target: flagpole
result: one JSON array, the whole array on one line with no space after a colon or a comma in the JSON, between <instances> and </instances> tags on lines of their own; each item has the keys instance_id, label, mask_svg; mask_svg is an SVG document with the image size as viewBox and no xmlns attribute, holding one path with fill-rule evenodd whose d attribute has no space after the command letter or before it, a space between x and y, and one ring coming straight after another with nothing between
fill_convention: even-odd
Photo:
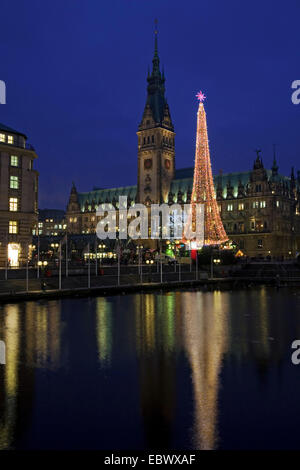
<instances>
[{"instance_id":1,"label":"flagpole","mask_svg":"<svg viewBox=\"0 0 300 470\"><path fill-rule=\"evenodd\" d=\"M142 284L143 281L143 259L142 250L141 252L141 259L140 274L140 278Z\"/></svg>"},{"instance_id":2,"label":"flagpole","mask_svg":"<svg viewBox=\"0 0 300 470\"><path fill-rule=\"evenodd\" d=\"M95 257L96 255L95 262L95 274L97 277L97 234L95 234Z\"/></svg>"},{"instance_id":3,"label":"flagpole","mask_svg":"<svg viewBox=\"0 0 300 470\"><path fill-rule=\"evenodd\" d=\"M60 239L59 255L59 290L61 290L61 267L62 269L61 263L62 265L61 261L61 257L62 258L61 254L62 246L61 241Z\"/></svg>"},{"instance_id":4,"label":"flagpole","mask_svg":"<svg viewBox=\"0 0 300 470\"><path fill-rule=\"evenodd\" d=\"M178 272L179 270L179 281L181 281L181 261L179 257Z\"/></svg>"},{"instance_id":5,"label":"flagpole","mask_svg":"<svg viewBox=\"0 0 300 470\"><path fill-rule=\"evenodd\" d=\"M67 231L66 234L66 277L68 277L68 244Z\"/></svg>"},{"instance_id":6,"label":"flagpole","mask_svg":"<svg viewBox=\"0 0 300 470\"><path fill-rule=\"evenodd\" d=\"M118 285L120 285L120 241L118 241Z\"/></svg>"},{"instance_id":7,"label":"flagpole","mask_svg":"<svg viewBox=\"0 0 300 470\"><path fill-rule=\"evenodd\" d=\"M163 281L162 265L162 241L160 241L160 280L162 284Z\"/></svg>"},{"instance_id":8,"label":"flagpole","mask_svg":"<svg viewBox=\"0 0 300 470\"><path fill-rule=\"evenodd\" d=\"M38 235L38 245L37 247L38 251L37 255L38 253L37 262L37 279L39 279L39 266L40 250L40 245L39 232Z\"/></svg>"},{"instance_id":9,"label":"flagpole","mask_svg":"<svg viewBox=\"0 0 300 470\"><path fill-rule=\"evenodd\" d=\"M5 271L5 280L9 279L8 278L8 233L6 233L6 254Z\"/></svg>"},{"instance_id":10,"label":"flagpole","mask_svg":"<svg viewBox=\"0 0 300 470\"><path fill-rule=\"evenodd\" d=\"M90 243L88 243L88 288L90 288Z\"/></svg>"},{"instance_id":11,"label":"flagpole","mask_svg":"<svg viewBox=\"0 0 300 470\"><path fill-rule=\"evenodd\" d=\"M26 267L26 290L28 293L29 288L28 290L29 285L28 276L28 264L29 250L29 246L27 243L27 252Z\"/></svg>"}]
</instances>

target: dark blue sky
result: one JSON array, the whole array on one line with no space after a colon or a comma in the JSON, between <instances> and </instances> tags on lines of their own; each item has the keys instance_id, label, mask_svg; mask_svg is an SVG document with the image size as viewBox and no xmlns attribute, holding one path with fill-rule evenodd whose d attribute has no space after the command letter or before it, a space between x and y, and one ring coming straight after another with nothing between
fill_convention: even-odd
<instances>
[{"instance_id":1,"label":"dark blue sky","mask_svg":"<svg viewBox=\"0 0 300 470\"><path fill-rule=\"evenodd\" d=\"M112 187L136 183L137 163L137 127L141 119L146 97L146 75L153 56L154 38L154 17L159 21L159 55L166 72L166 92L176 133L176 167L193 166L194 156L197 102L194 95L200 88L207 96L206 107L213 171L243 171L252 167L255 147L262 148L264 165L271 167L273 142L277 144L279 170L288 175L292 164L297 168L300 151L299 119L300 107L291 103L291 82L300 78L299 0L274 1L208 0L111 0L106 2L99 0L1 0L0 54L1 58L0 77L7 84L7 105L0 105L0 121L27 133L39 156L37 167L40 173L40 207L65 208L73 179L80 191L89 191L93 186Z\"/></svg>"}]
</instances>

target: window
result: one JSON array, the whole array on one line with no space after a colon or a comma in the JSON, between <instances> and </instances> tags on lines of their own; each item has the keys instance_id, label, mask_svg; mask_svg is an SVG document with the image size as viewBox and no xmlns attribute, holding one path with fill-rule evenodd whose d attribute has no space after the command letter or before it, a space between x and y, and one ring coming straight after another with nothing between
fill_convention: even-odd
<instances>
[{"instance_id":1,"label":"window","mask_svg":"<svg viewBox=\"0 0 300 470\"><path fill-rule=\"evenodd\" d=\"M2 134L1 132L0 137L0 142L5 142L5 134Z\"/></svg>"},{"instance_id":2,"label":"window","mask_svg":"<svg viewBox=\"0 0 300 470\"><path fill-rule=\"evenodd\" d=\"M263 243L262 239L258 239L257 242L257 248L263 248Z\"/></svg>"},{"instance_id":3,"label":"window","mask_svg":"<svg viewBox=\"0 0 300 470\"><path fill-rule=\"evenodd\" d=\"M256 187L256 192L261 192L261 184L257 184Z\"/></svg>"},{"instance_id":4,"label":"window","mask_svg":"<svg viewBox=\"0 0 300 470\"><path fill-rule=\"evenodd\" d=\"M253 201L252 206L254 209L259 207L259 202L257 201Z\"/></svg>"},{"instance_id":5,"label":"window","mask_svg":"<svg viewBox=\"0 0 300 470\"><path fill-rule=\"evenodd\" d=\"M18 209L18 199L16 198L9 198L9 211L17 211Z\"/></svg>"},{"instance_id":6,"label":"window","mask_svg":"<svg viewBox=\"0 0 300 470\"><path fill-rule=\"evenodd\" d=\"M18 156L12 155L11 154L10 161L10 165L16 167L18 167L19 161Z\"/></svg>"},{"instance_id":7,"label":"window","mask_svg":"<svg viewBox=\"0 0 300 470\"><path fill-rule=\"evenodd\" d=\"M152 143L154 143L154 135L152 135Z\"/></svg>"},{"instance_id":8,"label":"window","mask_svg":"<svg viewBox=\"0 0 300 470\"><path fill-rule=\"evenodd\" d=\"M219 212L221 212L222 208L222 207L219 203L218 208Z\"/></svg>"},{"instance_id":9,"label":"window","mask_svg":"<svg viewBox=\"0 0 300 470\"><path fill-rule=\"evenodd\" d=\"M260 208L265 208L266 206L266 201L260 201Z\"/></svg>"},{"instance_id":10,"label":"window","mask_svg":"<svg viewBox=\"0 0 300 470\"><path fill-rule=\"evenodd\" d=\"M18 189L19 187L19 178L16 176L10 176L10 188L13 189Z\"/></svg>"},{"instance_id":11,"label":"window","mask_svg":"<svg viewBox=\"0 0 300 470\"><path fill-rule=\"evenodd\" d=\"M244 211L244 203L239 203L238 206L238 210L242 211L243 209Z\"/></svg>"},{"instance_id":12,"label":"window","mask_svg":"<svg viewBox=\"0 0 300 470\"><path fill-rule=\"evenodd\" d=\"M9 144L13 144L14 139L13 136L9 135L8 136L8 142Z\"/></svg>"},{"instance_id":13,"label":"window","mask_svg":"<svg viewBox=\"0 0 300 470\"><path fill-rule=\"evenodd\" d=\"M279 208L280 207L280 203L278 199L276 202L276 207Z\"/></svg>"},{"instance_id":14,"label":"window","mask_svg":"<svg viewBox=\"0 0 300 470\"><path fill-rule=\"evenodd\" d=\"M9 233L12 234L17 234L18 232L18 222L16 221L9 221Z\"/></svg>"},{"instance_id":15,"label":"window","mask_svg":"<svg viewBox=\"0 0 300 470\"><path fill-rule=\"evenodd\" d=\"M228 204L227 207L227 211L233 211L233 204Z\"/></svg>"}]
</instances>

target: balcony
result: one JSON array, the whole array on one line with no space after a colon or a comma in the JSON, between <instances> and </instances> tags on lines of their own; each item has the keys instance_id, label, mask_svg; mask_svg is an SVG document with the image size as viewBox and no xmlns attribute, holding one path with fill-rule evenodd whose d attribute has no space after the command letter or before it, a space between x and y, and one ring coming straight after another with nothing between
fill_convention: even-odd
<instances>
[{"instance_id":1,"label":"balcony","mask_svg":"<svg viewBox=\"0 0 300 470\"><path fill-rule=\"evenodd\" d=\"M27 150L35 151L35 148L31 144L26 142L24 145L24 142L21 143L17 141L13 141L15 142L11 144L12 143L4 142L0 141L0 145L3 145L9 147L14 147L21 148Z\"/></svg>"}]
</instances>

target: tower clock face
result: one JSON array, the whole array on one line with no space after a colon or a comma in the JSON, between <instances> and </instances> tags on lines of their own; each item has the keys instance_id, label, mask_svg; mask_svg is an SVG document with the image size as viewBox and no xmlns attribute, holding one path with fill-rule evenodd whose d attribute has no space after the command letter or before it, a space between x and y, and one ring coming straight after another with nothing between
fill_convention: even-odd
<instances>
[{"instance_id":1,"label":"tower clock face","mask_svg":"<svg viewBox=\"0 0 300 470\"><path fill-rule=\"evenodd\" d=\"M146 159L144 162L144 168L147 169L151 169L152 167L152 159Z\"/></svg>"},{"instance_id":2,"label":"tower clock face","mask_svg":"<svg viewBox=\"0 0 300 470\"><path fill-rule=\"evenodd\" d=\"M166 159L165 162L165 168L168 169L170 168L170 160Z\"/></svg>"}]
</instances>

